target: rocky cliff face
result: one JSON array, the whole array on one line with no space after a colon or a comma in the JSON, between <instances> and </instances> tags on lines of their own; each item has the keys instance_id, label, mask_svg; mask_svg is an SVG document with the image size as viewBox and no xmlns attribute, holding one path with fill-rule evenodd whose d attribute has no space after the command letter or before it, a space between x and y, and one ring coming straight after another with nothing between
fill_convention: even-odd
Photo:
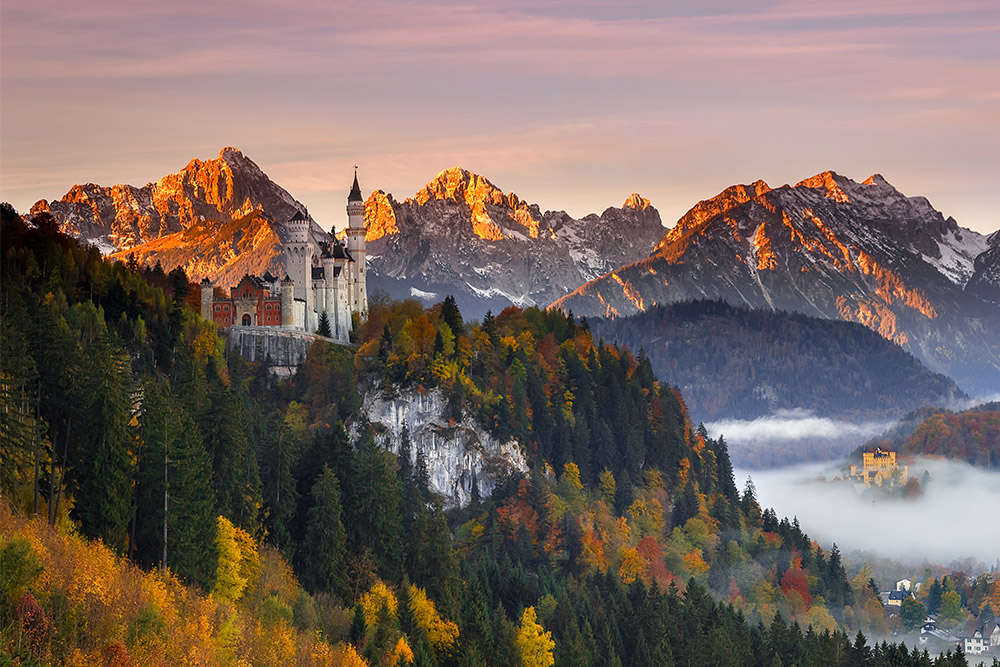
<instances>
[{"instance_id":1,"label":"rocky cliff face","mask_svg":"<svg viewBox=\"0 0 1000 667\"><path fill-rule=\"evenodd\" d=\"M445 418L447 401L439 390L424 392L409 390L392 396L381 392L371 392L364 397L362 411L375 427L377 444L398 455L404 429L408 430L414 464L418 450L423 452L428 468L431 490L445 497L449 505L465 506L470 501L474 478L483 497L490 495L500 477L510 470L527 471L527 464L520 447L515 440L501 443L467 417L459 423L451 423Z\"/></svg>"},{"instance_id":2,"label":"rocky cliff face","mask_svg":"<svg viewBox=\"0 0 1000 667\"><path fill-rule=\"evenodd\" d=\"M593 214L577 221L563 211L541 211L537 205L524 202L514 193L505 193L483 177L454 167L440 173L413 197L400 202L382 191L373 192L366 203L370 290L381 289L396 297L416 296L432 302L452 294L468 316L480 317L489 309L497 311L511 304L522 306L545 304L581 284L616 267L646 256L664 233L658 214L648 201L633 193L620 208L609 208L599 216Z\"/></svg>"},{"instance_id":3,"label":"rocky cliff face","mask_svg":"<svg viewBox=\"0 0 1000 667\"><path fill-rule=\"evenodd\" d=\"M830 171L793 185L772 189L761 181L747 186L734 186L694 207L665 235L651 256L598 278L553 303L578 315L613 317L645 311L652 305L706 298L862 323L917 355L930 369L948 374L973 393L1000 391L1000 310L965 286L989 281L988 240L937 212L924 197L905 197L878 174L859 184Z\"/></svg>"},{"instance_id":4,"label":"rocky cliff face","mask_svg":"<svg viewBox=\"0 0 1000 667\"><path fill-rule=\"evenodd\" d=\"M284 224L298 211L306 212L305 207L274 182L252 161L235 148L226 147L215 160L193 160L182 170L141 187L118 185L107 187L90 184L75 186L60 200L37 202L31 209L32 214L48 212L55 218L64 232L101 248L102 252L123 257L131 253L142 261L160 261L166 271L182 265L192 279L209 278L224 285L234 284L246 273L262 273L267 270L280 275L285 270L280 244L286 237ZM313 222L313 231L317 238L326 238L323 230Z\"/></svg>"},{"instance_id":5,"label":"rocky cliff face","mask_svg":"<svg viewBox=\"0 0 1000 667\"><path fill-rule=\"evenodd\" d=\"M988 238L987 249L975 258L974 271L966 287L967 291L978 296L991 303L1000 306L1000 231L996 231Z\"/></svg>"}]
</instances>

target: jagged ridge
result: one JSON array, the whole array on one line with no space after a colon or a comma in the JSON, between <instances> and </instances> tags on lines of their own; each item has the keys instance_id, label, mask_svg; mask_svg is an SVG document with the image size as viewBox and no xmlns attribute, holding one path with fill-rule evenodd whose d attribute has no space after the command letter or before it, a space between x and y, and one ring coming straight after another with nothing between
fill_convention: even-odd
<instances>
[{"instance_id":1,"label":"jagged ridge","mask_svg":"<svg viewBox=\"0 0 1000 667\"><path fill-rule=\"evenodd\" d=\"M600 215L591 214L578 221L562 211L541 211L538 205L525 202L515 194L503 192L484 177L457 167L443 171L412 197L400 202L381 190L373 192L365 203L372 285L399 297L424 295L431 300L454 294L465 312L478 317L489 308L546 303L579 284L647 254L664 232L658 214L646 199L633 192L621 208L609 208Z\"/></svg>"},{"instance_id":2,"label":"jagged ridge","mask_svg":"<svg viewBox=\"0 0 1000 667\"><path fill-rule=\"evenodd\" d=\"M1000 390L1000 312L964 288L977 273L976 260L987 248L986 239L943 216L923 197L905 197L878 174L860 184L832 172L825 172L794 185L772 189L760 181L749 186L732 186L716 197L696 204L664 237L651 256L588 283L552 304L580 315L615 317L643 311L654 305L704 298L859 322L907 348L933 370L949 374L972 392Z\"/></svg>"},{"instance_id":3,"label":"jagged ridge","mask_svg":"<svg viewBox=\"0 0 1000 667\"><path fill-rule=\"evenodd\" d=\"M91 183L75 186L61 199L50 202L42 199L32 207L31 214L51 213L64 232L121 258L131 253L142 261L153 263L160 261L166 271L181 265L195 281L207 277L224 285L233 284L247 272L256 273L284 271L280 243L285 237L284 223L298 210L308 215L305 207L274 182L252 161L235 148L226 146L217 158L205 161L194 159L182 170L139 188L129 185L100 186ZM313 222L314 235L325 236L323 230Z\"/></svg>"}]
</instances>

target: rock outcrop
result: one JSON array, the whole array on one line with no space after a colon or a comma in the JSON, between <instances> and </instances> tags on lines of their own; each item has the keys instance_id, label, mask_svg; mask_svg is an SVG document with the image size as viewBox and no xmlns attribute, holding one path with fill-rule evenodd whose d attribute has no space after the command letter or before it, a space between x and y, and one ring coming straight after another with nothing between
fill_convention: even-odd
<instances>
[{"instance_id":1,"label":"rock outcrop","mask_svg":"<svg viewBox=\"0 0 1000 667\"><path fill-rule=\"evenodd\" d=\"M730 187L712 199L698 203L667 232L652 255L588 283L552 304L577 315L616 317L646 311L650 306L705 298L861 323L909 350L934 371L948 374L973 395L1000 391L1000 309L966 286L989 289L992 261L986 238L941 215L924 197L905 197L878 174L860 184L832 172L825 172L794 185L771 189L764 182Z\"/></svg>"},{"instance_id":2,"label":"rock outcrop","mask_svg":"<svg viewBox=\"0 0 1000 667\"><path fill-rule=\"evenodd\" d=\"M474 479L483 497L490 495L500 477L510 470L527 471L527 464L519 444L513 440L501 443L468 417L457 423L452 423L445 417L447 402L440 390L423 391L406 390L394 395L373 391L364 396L362 411L375 428L377 443L389 451L399 454L404 429L408 431L414 464L418 451L423 452L428 470L431 490L445 497L447 505L464 506L470 502Z\"/></svg>"},{"instance_id":3,"label":"rock outcrop","mask_svg":"<svg viewBox=\"0 0 1000 667\"><path fill-rule=\"evenodd\" d=\"M976 257L974 264L974 272L965 288L968 292L1000 307L1000 231L996 231L988 239L988 246L986 250Z\"/></svg>"}]
</instances>

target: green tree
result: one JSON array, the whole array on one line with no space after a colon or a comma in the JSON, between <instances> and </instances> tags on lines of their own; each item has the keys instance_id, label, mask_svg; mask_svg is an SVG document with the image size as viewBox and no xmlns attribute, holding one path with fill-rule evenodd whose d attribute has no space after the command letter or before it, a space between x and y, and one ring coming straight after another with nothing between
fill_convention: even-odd
<instances>
[{"instance_id":1,"label":"green tree","mask_svg":"<svg viewBox=\"0 0 1000 667\"><path fill-rule=\"evenodd\" d=\"M383 575L390 581L397 581L401 573L403 550L402 492L394 464L395 458L378 448L369 434L362 442L356 460L356 470L351 481L355 489L355 503L349 523L353 526L353 542L356 547L366 547L370 549Z\"/></svg>"},{"instance_id":2,"label":"green tree","mask_svg":"<svg viewBox=\"0 0 1000 667\"><path fill-rule=\"evenodd\" d=\"M947 620L956 622L962 619L963 616L961 604L961 595L956 591L952 590L944 593L942 597L940 612L942 618Z\"/></svg>"},{"instance_id":3,"label":"green tree","mask_svg":"<svg viewBox=\"0 0 1000 667\"><path fill-rule=\"evenodd\" d=\"M207 404L201 407L199 421L204 431L206 448L211 456L219 512L252 535L259 535L261 531L260 514L263 505L258 465L256 456L249 444L247 409L245 403L246 393L238 388L227 386L214 369L214 361L209 359L208 381L210 386Z\"/></svg>"},{"instance_id":4,"label":"green tree","mask_svg":"<svg viewBox=\"0 0 1000 667\"><path fill-rule=\"evenodd\" d=\"M325 310L321 312L318 322L317 329L317 334L331 339L332 335L329 318Z\"/></svg>"},{"instance_id":5,"label":"green tree","mask_svg":"<svg viewBox=\"0 0 1000 667\"><path fill-rule=\"evenodd\" d=\"M923 604L911 596L905 599L902 603L900 611L900 616L904 629L911 630L922 624L926 616L926 610Z\"/></svg>"},{"instance_id":6,"label":"green tree","mask_svg":"<svg viewBox=\"0 0 1000 667\"><path fill-rule=\"evenodd\" d=\"M280 548L287 549L291 546L291 526L297 503L297 492L292 470L294 460L293 437L289 428L278 414L273 414L265 421L269 426L262 450L259 454L263 501L266 509L265 526L272 542ZM266 410L266 406L261 405L260 410Z\"/></svg>"},{"instance_id":7,"label":"green tree","mask_svg":"<svg viewBox=\"0 0 1000 667\"><path fill-rule=\"evenodd\" d=\"M928 594L926 602L928 614L936 614L940 609L942 598L943 589L941 584L937 578L934 578L931 583L928 589Z\"/></svg>"},{"instance_id":8,"label":"green tree","mask_svg":"<svg viewBox=\"0 0 1000 667\"><path fill-rule=\"evenodd\" d=\"M131 383L128 358L123 351L112 346L104 333L98 333L86 350L90 362L84 384L89 390L89 400L74 474L75 502L72 515L80 522L82 533L89 537L99 537L109 546L121 552L126 548L128 527L132 512L133 456L132 447L133 441L129 426L131 409Z\"/></svg>"},{"instance_id":9,"label":"green tree","mask_svg":"<svg viewBox=\"0 0 1000 667\"><path fill-rule=\"evenodd\" d=\"M342 519L342 506L339 481L329 467L325 465L312 490L313 507L309 510L305 538L302 544L302 580L312 590L330 593L346 599L348 594L346 556L347 538Z\"/></svg>"},{"instance_id":10,"label":"green tree","mask_svg":"<svg viewBox=\"0 0 1000 667\"><path fill-rule=\"evenodd\" d=\"M174 397L163 383L150 381L144 385L139 420L138 457L134 539L134 558L146 565L167 565L178 576L207 590L212 586L215 576L214 564L216 524L215 495L211 485L211 464L202 442L199 429L179 400Z\"/></svg>"}]
</instances>

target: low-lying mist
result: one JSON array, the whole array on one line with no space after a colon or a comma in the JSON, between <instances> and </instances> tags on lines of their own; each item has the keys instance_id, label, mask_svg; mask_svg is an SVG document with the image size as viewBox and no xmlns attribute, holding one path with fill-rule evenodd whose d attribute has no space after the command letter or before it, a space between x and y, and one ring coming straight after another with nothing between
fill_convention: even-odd
<instances>
[{"instance_id":1,"label":"low-lying mist","mask_svg":"<svg viewBox=\"0 0 1000 667\"><path fill-rule=\"evenodd\" d=\"M742 488L748 475L752 477L761 507L773 507L778 516L797 517L803 529L814 539L827 546L836 543L844 553L855 550L870 551L908 563L918 564L926 561L946 563L970 557L987 564L995 563L1000 557L1000 472L983 470L964 463L918 458L910 464L909 475L922 481L923 494L911 501L893 497L874 500L868 495L859 494L851 483L827 481L841 474L840 465L829 462L805 464L770 470L735 469L737 486ZM924 470L930 477L923 483Z\"/></svg>"},{"instance_id":2,"label":"low-lying mist","mask_svg":"<svg viewBox=\"0 0 1000 667\"><path fill-rule=\"evenodd\" d=\"M751 420L727 419L706 423L705 426L711 437L724 436L734 465L752 469L780 467L808 461L823 461L842 458L868 440L885 432L893 423L886 421L856 423L818 416L807 410L779 410L772 414Z\"/></svg>"}]
</instances>

